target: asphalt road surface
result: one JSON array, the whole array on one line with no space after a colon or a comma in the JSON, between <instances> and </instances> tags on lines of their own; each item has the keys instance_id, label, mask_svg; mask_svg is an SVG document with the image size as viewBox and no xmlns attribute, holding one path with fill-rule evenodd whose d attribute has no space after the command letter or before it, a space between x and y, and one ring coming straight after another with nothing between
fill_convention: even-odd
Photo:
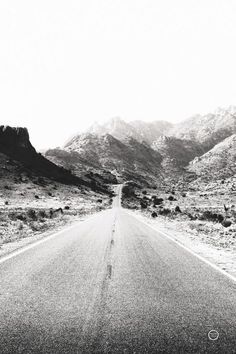
<instances>
[{"instance_id":1,"label":"asphalt road surface","mask_svg":"<svg viewBox=\"0 0 236 354\"><path fill-rule=\"evenodd\" d=\"M97 214L93 217L66 230L0 263L0 353L232 353L236 353L236 283L226 277L188 252L135 218L120 207L120 186L118 196L114 201L112 209Z\"/></svg>"}]
</instances>

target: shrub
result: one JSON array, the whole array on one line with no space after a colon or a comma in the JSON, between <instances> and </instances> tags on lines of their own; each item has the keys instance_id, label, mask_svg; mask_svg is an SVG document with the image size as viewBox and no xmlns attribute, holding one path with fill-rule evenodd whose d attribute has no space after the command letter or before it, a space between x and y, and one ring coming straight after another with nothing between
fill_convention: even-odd
<instances>
[{"instance_id":1,"label":"shrub","mask_svg":"<svg viewBox=\"0 0 236 354\"><path fill-rule=\"evenodd\" d=\"M140 203L141 209L146 209L147 207L147 203L141 200Z\"/></svg>"},{"instance_id":2,"label":"shrub","mask_svg":"<svg viewBox=\"0 0 236 354\"><path fill-rule=\"evenodd\" d=\"M176 206L175 208L175 212L180 213L182 212L179 206Z\"/></svg>"},{"instance_id":3,"label":"shrub","mask_svg":"<svg viewBox=\"0 0 236 354\"><path fill-rule=\"evenodd\" d=\"M130 197L134 197L136 196L134 192L134 190L131 186L127 185L125 185L122 189L122 193L124 197L128 198Z\"/></svg>"},{"instance_id":4,"label":"shrub","mask_svg":"<svg viewBox=\"0 0 236 354\"><path fill-rule=\"evenodd\" d=\"M159 211L160 214L165 216L171 213L171 210L168 208L164 208L160 210Z\"/></svg>"},{"instance_id":5,"label":"shrub","mask_svg":"<svg viewBox=\"0 0 236 354\"><path fill-rule=\"evenodd\" d=\"M197 220L197 216L192 214L188 212L187 215L190 219L191 220Z\"/></svg>"},{"instance_id":6,"label":"shrub","mask_svg":"<svg viewBox=\"0 0 236 354\"><path fill-rule=\"evenodd\" d=\"M232 222L230 220L226 219L224 220L223 220L221 224L222 224L222 226L226 228L231 226L232 224Z\"/></svg>"},{"instance_id":7,"label":"shrub","mask_svg":"<svg viewBox=\"0 0 236 354\"><path fill-rule=\"evenodd\" d=\"M154 218L156 218L158 216L156 212L154 212L156 211L152 212L151 216Z\"/></svg>"},{"instance_id":8,"label":"shrub","mask_svg":"<svg viewBox=\"0 0 236 354\"><path fill-rule=\"evenodd\" d=\"M45 210L40 210L38 213L39 217L42 218L47 218L47 214Z\"/></svg>"},{"instance_id":9,"label":"shrub","mask_svg":"<svg viewBox=\"0 0 236 354\"><path fill-rule=\"evenodd\" d=\"M19 231L23 230L24 226L22 222L19 222L18 227L17 227Z\"/></svg>"},{"instance_id":10,"label":"shrub","mask_svg":"<svg viewBox=\"0 0 236 354\"><path fill-rule=\"evenodd\" d=\"M34 209L29 209L27 212L27 216L31 219L36 220L37 218L36 213Z\"/></svg>"},{"instance_id":11,"label":"shrub","mask_svg":"<svg viewBox=\"0 0 236 354\"><path fill-rule=\"evenodd\" d=\"M177 200L172 196L170 195L168 198L169 201L172 201Z\"/></svg>"},{"instance_id":12,"label":"shrub","mask_svg":"<svg viewBox=\"0 0 236 354\"><path fill-rule=\"evenodd\" d=\"M219 214L218 215L218 222L220 222L221 223L224 219L223 215Z\"/></svg>"},{"instance_id":13,"label":"shrub","mask_svg":"<svg viewBox=\"0 0 236 354\"><path fill-rule=\"evenodd\" d=\"M97 199L97 203L102 203L102 199Z\"/></svg>"},{"instance_id":14,"label":"shrub","mask_svg":"<svg viewBox=\"0 0 236 354\"><path fill-rule=\"evenodd\" d=\"M163 198L159 198L155 197L154 199L153 197L153 206L160 205L163 203L164 199Z\"/></svg>"},{"instance_id":15,"label":"shrub","mask_svg":"<svg viewBox=\"0 0 236 354\"><path fill-rule=\"evenodd\" d=\"M62 208L61 207L57 209L56 208L54 212L56 213L59 212L62 214L64 213Z\"/></svg>"},{"instance_id":16,"label":"shrub","mask_svg":"<svg viewBox=\"0 0 236 354\"><path fill-rule=\"evenodd\" d=\"M65 206L64 208L65 210L69 210L71 208L69 206Z\"/></svg>"},{"instance_id":17,"label":"shrub","mask_svg":"<svg viewBox=\"0 0 236 354\"><path fill-rule=\"evenodd\" d=\"M5 205L9 205L9 202L7 201L5 201Z\"/></svg>"},{"instance_id":18,"label":"shrub","mask_svg":"<svg viewBox=\"0 0 236 354\"><path fill-rule=\"evenodd\" d=\"M17 213L16 212L12 212L8 214L8 218L11 220L16 221L17 219Z\"/></svg>"},{"instance_id":19,"label":"shrub","mask_svg":"<svg viewBox=\"0 0 236 354\"><path fill-rule=\"evenodd\" d=\"M31 221L29 224L30 227L32 231L37 232L35 231L40 231L41 230L41 226L36 223Z\"/></svg>"},{"instance_id":20,"label":"shrub","mask_svg":"<svg viewBox=\"0 0 236 354\"><path fill-rule=\"evenodd\" d=\"M216 213L212 213L211 211L207 210L205 211L204 211L202 215L204 221L205 220L214 221L218 221L218 218Z\"/></svg>"},{"instance_id":21,"label":"shrub","mask_svg":"<svg viewBox=\"0 0 236 354\"><path fill-rule=\"evenodd\" d=\"M201 214L200 214L198 218L200 219L198 220L205 220L214 222L218 222L223 223L221 222L225 219L224 218L222 214L212 213L211 211L207 210L205 211Z\"/></svg>"},{"instance_id":22,"label":"shrub","mask_svg":"<svg viewBox=\"0 0 236 354\"><path fill-rule=\"evenodd\" d=\"M39 196L37 195L35 195L35 199L39 199Z\"/></svg>"},{"instance_id":23,"label":"shrub","mask_svg":"<svg viewBox=\"0 0 236 354\"><path fill-rule=\"evenodd\" d=\"M18 214L16 217L17 219L22 221L26 221L26 217L22 214Z\"/></svg>"}]
</instances>

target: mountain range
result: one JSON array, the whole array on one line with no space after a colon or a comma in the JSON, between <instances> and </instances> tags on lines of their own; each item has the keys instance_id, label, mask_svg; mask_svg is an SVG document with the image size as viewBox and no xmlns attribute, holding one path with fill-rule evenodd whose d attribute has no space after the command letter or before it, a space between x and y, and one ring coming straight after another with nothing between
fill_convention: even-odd
<instances>
[{"instance_id":1,"label":"mountain range","mask_svg":"<svg viewBox=\"0 0 236 354\"><path fill-rule=\"evenodd\" d=\"M108 185L123 181L132 180L148 185L160 186L177 184L179 180L186 183L196 180L210 180L225 179L236 175L236 108L232 106L227 109L219 109L210 114L194 116L176 125L164 121L146 122L140 121L126 122L120 118L113 118L102 124L95 123L83 133L77 134L61 148L50 149L43 154L37 153L30 141L28 132L26 128L14 128L6 126L0 126L0 149L1 159L0 174L5 176L11 170L10 165L15 164L16 171L23 171L25 175L39 176L65 184L71 184L106 192Z\"/></svg>"},{"instance_id":2,"label":"mountain range","mask_svg":"<svg viewBox=\"0 0 236 354\"><path fill-rule=\"evenodd\" d=\"M83 133L76 135L61 148L48 150L45 155L48 159L66 168L71 167L76 175L80 176L85 170L89 173L102 173L110 177L115 176L121 181L133 179L149 184L158 184L168 181L173 184L180 177L191 175L193 179L204 175L211 176L210 161L214 161L214 171L213 178L217 178L217 170L221 170L220 174L229 177L236 172L231 166L235 166L235 146L233 137L236 132L236 107L231 106L224 109L218 109L214 112L204 115L196 115L180 123L174 125L164 121L146 122L140 121L126 122L118 117L113 118L102 124L95 123Z\"/></svg>"}]
</instances>

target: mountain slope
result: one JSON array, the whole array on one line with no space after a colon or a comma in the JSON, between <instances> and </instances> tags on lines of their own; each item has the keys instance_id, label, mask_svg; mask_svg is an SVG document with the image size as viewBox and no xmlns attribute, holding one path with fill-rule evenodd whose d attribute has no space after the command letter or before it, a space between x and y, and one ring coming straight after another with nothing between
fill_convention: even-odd
<instances>
[{"instance_id":1,"label":"mountain slope","mask_svg":"<svg viewBox=\"0 0 236 354\"><path fill-rule=\"evenodd\" d=\"M36 176L40 177L44 177L57 182L70 185L83 186L107 193L108 191L104 185L100 185L94 182L94 180L90 178L84 179L72 174L71 172L67 170L62 166L58 166L54 163L43 156L35 150L30 141L28 132L26 128L15 128L7 126L0 126L0 152L8 159L10 164L16 164L17 169L20 165L21 170L29 176L33 176L33 180ZM0 164L0 169L4 167ZM2 163L5 167L5 162ZM14 175L14 168L13 170L12 169Z\"/></svg>"},{"instance_id":2,"label":"mountain slope","mask_svg":"<svg viewBox=\"0 0 236 354\"><path fill-rule=\"evenodd\" d=\"M236 174L236 133L218 144L212 149L203 155L194 159L189 165L188 170L192 172L196 173L197 176L207 180L216 179L228 178Z\"/></svg>"},{"instance_id":3,"label":"mountain slope","mask_svg":"<svg viewBox=\"0 0 236 354\"><path fill-rule=\"evenodd\" d=\"M78 159L85 161L87 165L89 164L95 168L102 170L110 171L115 175L120 176L124 179L152 179L156 177L160 174L162 158L160 154L152 149L148 144L140 142L133 138L127 137L122 141L109 134L102 135L87 133L78 136L71 140L64 148L65 154L64 164L73 156L78 156ZM51 150L46 153L46 156L53 153ZM74 159L74 165L78 164ZM67 154L71 154L68 157Z\"/></svg>"},{"instance_id":4,"label":"mountain slope","mask_svg":"<svg viewBox=\"0 0 236 354\"><path fill-rule=\"evenodd\" d=\"M95 123L83 134L76 135L61 149L51 149L46 154L47 158L56 163L73 171L77 176L84 177L90 174L104 176L109 181L113 181L114 176L126 180L155 181L166 180L171 183L182 176L187 183L196 177L196 172L186 169L189 163L197 157L201 156L228 137L236 133L236 107L229 107L225 109L220 109L210 114L196 116L176 125L162 121L150 122L134 121L128 123L119 118L113 118L102 124ZM211 177L211 169L207 172Z\"/></svg>"},{"instance_id":5,"label":"mountain slope","mask_svg":"<svg viewBox=\"0 0 236 354\"><path fill-rule=\"evenodd\" d=\"M173 126L171 123L164 121L144 122L138 120L136 121L131 121L129 124L133 127L134 127L136 131L139 136L139 140L145 141L147 143L151 145L154 141L155 141L161 136L166 134Z\"/></svg>"},{"instance_id":6,"label":"mountain slope","mask_svg":"<svg viewBox=\"0 0 236 354\"><path fill-rule=\"evenodd\" d=\"M103 124L94 123L86 132L92 134L100 136L107 134L111 135L117 139L123 142L127 139L132 138L140 142L145 142L148 144L152 144L152 142L169 130L172 126L170 123L162 121L150 122L144 122L137 120L128 123L118 117L116 117L109 120ZM71 141L68 143L71 144Z\"/></svg>"},{"instance_id":7,"label":"mountain slope","mask_svg":"<svg viewBox=\"0 0 236 354\"><path fill-rule=\"evenodd\" d=\"M183 168L188 165L189 162L197 156L202 155L203 151L200 145L196 143L189 140L183 140L173 137L162 136L152 144L152 148L160 153L163 159L162 161L162 165L166 173L172 174L174 172L183 172Z\"/></svg>"},{"instance_id":8,"label":"mountain slope","mask_svg":"<svg viewBox=\"0 0 236 354\"><path fill-rule=\"evenodd\" d=\"M205 152L211 149L217 144L229 136L236 133L236 107L232 106L226 109L219 109L212 113L204 115L198 115L190 118L176 125L168 131L168 136L173 136L178 138L183 139L194 141L200 143L205 151Z\"/></svg>"},{"instance_id":9,"label":"mountain slope","mask_svg":"<svg viewBox=\"0 0 236 354\"><path fill-rule=\"evenodd\" d=\"M7 126L0 126L0 152L6 155L10 158L15 160L21 163L29 170L31 170L40 175L66 184L77 184L81 183L80 179L73 175L68 171L62 168L57 166L42 156L41 154L37 153L33 146L31 145L28 132L26 128L14 128Z\"/></svg>"},{"instance_id":10,"label":"mountain slope","mask_svg":"<svg viewBox=\"0 0 236 354\"><path fill-rule=\"evenodd\" d=\"M135 128L133 128L130 124L125 122L125 121L118 117L115 117L110 119L106 122L103 124L94 123L85 133L87 134L91 134L99 136L102 136L108 134L121 141L125 140L127 138L133 138L139 140L139 136Z\"/></svg>"}]
</instances>

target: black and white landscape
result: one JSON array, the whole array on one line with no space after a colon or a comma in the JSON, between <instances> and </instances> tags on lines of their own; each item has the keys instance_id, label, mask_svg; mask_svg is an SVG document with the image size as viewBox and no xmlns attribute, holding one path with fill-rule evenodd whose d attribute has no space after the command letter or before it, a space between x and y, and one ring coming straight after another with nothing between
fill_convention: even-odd
<instances>
[{"instance_id":1,"label":"black and white landscape","mask_svg":"<svg viewBox=\"0 0 236 354\"><path fill-rule=\"evenodd\" d=\"M31 144L27 128L0 126L1 180L1 256L0 260L1 284L0 326L1 330L0 345L2 353L44 352L48 353L139 352L232 352L236 342L235 330L236 230L236 108L230 107L205 116L196 116L176 125L161 121L149 123L138 121L127 123L119 118L113 118L103 125L95 124L82 134L76 135L61 148L50 149L42 154L37 152ZM209 339L209 331L213 337L219 335L220 339L216 341Z\"/></svg>"},{"instance_id":2,"label":"black and white landscape","mask_svg":"<svg viewBox=\"0 0 236 354\"><path fill-rule=\"evenodd\" d=\"M0 1L0 354L186 354L190 353L223 354L236 353L236 68L236 3L232 0L69 0L11 1Z\"/></svg>"}]
</instances>

